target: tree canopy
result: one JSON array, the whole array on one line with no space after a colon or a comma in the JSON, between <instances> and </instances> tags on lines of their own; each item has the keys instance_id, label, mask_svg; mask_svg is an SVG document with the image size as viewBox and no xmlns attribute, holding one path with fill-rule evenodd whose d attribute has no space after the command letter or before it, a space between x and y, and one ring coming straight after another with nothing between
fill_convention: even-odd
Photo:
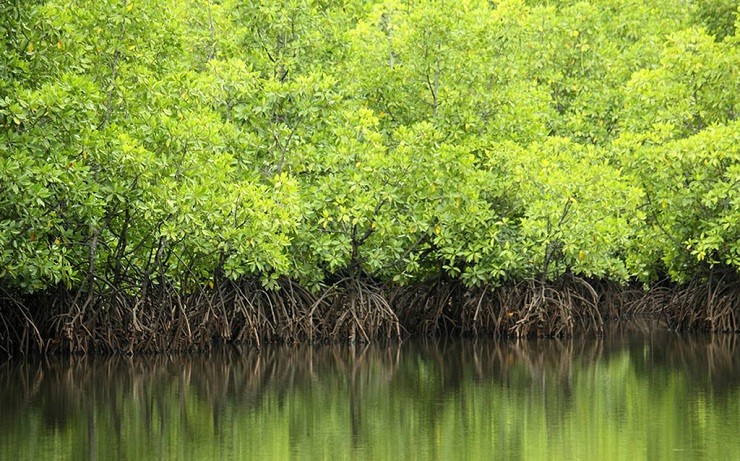
<instances>
[{"instance_id":1,"label":"tree canopy","mask_svg":"<svg viewBox=\"0 0 740 461\"><path fill-rule=\"evenodd\" d=\"M155 284L186 293L211 287L220 280L258 279L265 289L277 289L282 278L316 291L346 276L396 284L420 283L443 274L470 286L499 285L531 278L554 280L567 273L589 278L650 283L667 277L680 283L717 269L740 272L740 75L737 3L732 1L614 0L567 2L509 0L499 1L304 0L268 1L11 0L0 7L0 285L6 293L29 294L67 289L78 300L114 289L133 297Z\"/></svg>"}]
</instances>

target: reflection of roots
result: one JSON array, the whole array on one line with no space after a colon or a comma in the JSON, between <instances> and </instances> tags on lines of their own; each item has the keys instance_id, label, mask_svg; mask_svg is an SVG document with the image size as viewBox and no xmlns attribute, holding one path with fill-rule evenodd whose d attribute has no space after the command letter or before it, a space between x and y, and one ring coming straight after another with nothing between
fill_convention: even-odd
<instances>
[{"instance_id":1,"label":"reflection of roots","mask_svg":"<svg viewBox=\"0 0 740 461\"><path fill-rule=\"evenodd\" d=\"M345 385L359 392L388 384L398 369L401 347L355 347L324 345L319 347L299 345L291 347L267 345L261 349L250 347L216 347L210 353L175 356L163 354L139 357L72 357L0 362L0 401L9 403L4 408L4 418L0 418L0 430L7 432L32 407L49 416L45 421L59 429L84 417L93 404L97 406L94 418L106 418L106 427L113 429L120 438L121 425L126 425L126 407L139 410L137 414L143 427L156 427L166 419L177 425L199 420L196 412L200 409L217 409L238 399L240 409L258 408L266 397L273 395L283 397L298 390L326 386L331 390ZM223 422L220 411L206 411L201 417L211 418L215 430ZM185 404L187 400L199 403L193 406Z\"/></svg>"},{"instance_id":2,"label":"reflection of roots","mask_svg":"<svg viewBox=\"0 0 740 461\"><path fill-rule=\"evenodd\" d=\"M86 416L95 416L94 424L111 429L119 439L133 413L146 428L183 424L194 433L203 425L189 426L205 420L214 431L233 430L233 421L240 415L254 415L254 410L274 412L302 394L311 399L322 393L340 393L342 403L349 397L350 415L361 423L363 399L372 399L393 392L401 407L418 403L420 363L425 377L425 397L441 403L458 394L461 386L493 384L508 389L520 389L526 397L534 387L540 392L559 392L565 397L563 405L572 405L571 393L585 380L602 379L614 369L608 364L629 362L630 370L641 380L657 370L686 379L687 389L706 388L720 404L735 405L740 369L738 335L677 335L661 330L644 331L648 325L621 322L618 328L609 328L605 335L593 340L443 340L396 343L381 347L362 345L266 345L260 349L252 347L216 347L209 354L159 355L140 357L72 357L0 362L0 399L4 404L0 430L8 432L31 412L44 418L37 421L48 429L62 430L70 423L74 430ZM448 411L438 405L424 409L427 419L438 415L427 411ZM642 346L634 349L630 345L643 344L656 352L645 354Z\"/></svg>"}]
</instances>

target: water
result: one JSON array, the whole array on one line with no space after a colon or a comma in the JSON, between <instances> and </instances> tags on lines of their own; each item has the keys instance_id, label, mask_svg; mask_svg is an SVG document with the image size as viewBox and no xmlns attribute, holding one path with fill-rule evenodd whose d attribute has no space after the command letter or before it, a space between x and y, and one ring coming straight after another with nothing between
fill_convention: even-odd
<instances>
[{"instance_id":1,"label":"water","mask_svg":"<svg viewBox=\"0 0 740 461\"><path fill-rule=\"evenodd\" d=\"M223 348L211 355L53 359L41 361L13 360L0 366L0 459L131 459L260 459L450 459L717 460L740 459L740 338L736 336L678 336L649 325L615 326L605 338L556 341L437 340L379 347L319 346L271 347L258 351L248 348Z\"/></svg>"}]
</instances>

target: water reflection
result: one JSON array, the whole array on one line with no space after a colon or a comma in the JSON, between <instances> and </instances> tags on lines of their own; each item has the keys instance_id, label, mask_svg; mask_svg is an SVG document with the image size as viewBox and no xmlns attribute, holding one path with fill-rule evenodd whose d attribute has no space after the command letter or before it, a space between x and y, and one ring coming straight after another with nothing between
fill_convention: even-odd
<instances>
[{"instance_id":1,"label":"water reflection","mask_svg":"<svg viewBox=\"0 0 740 461\"><path fill-rule=\"evenodd\" d=\"M738 336L686 337L659 330L652 324L614 325L605 337L567 341L434 340L379 347L315 346L251 348L223 348L211 355L55 359L8 362L0 367L0 400L4 413L0 421L0 458L5 459L391 459L609 459L726 459L740 451L740 360Z\"/></svg>"}]
</instances>

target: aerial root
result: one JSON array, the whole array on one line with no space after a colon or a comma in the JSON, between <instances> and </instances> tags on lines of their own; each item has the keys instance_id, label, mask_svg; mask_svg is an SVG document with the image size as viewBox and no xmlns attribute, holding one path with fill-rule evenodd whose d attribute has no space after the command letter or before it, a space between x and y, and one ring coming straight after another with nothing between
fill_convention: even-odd
<instances>
[{"instance_id":1,"label":"aerial root","mask_svg":"<svg viewBox=\"0 0 740 461\"><path fill-rule=\"evenodd\" d=\"M166 283L129 284L118 289L106 284L97 294L72 293L62 288L38 298L26 299L0 291L0 336L0 353L10 355L16 352L113 353L152 353L207 350L216 342L246 343L259 347L270 342L371 342L383 339L399 340L406 335L487 335L517 337L569 337L581 332L604 333L604 320L638 316L660 317L672 329L684 331L740 332L740 282L734 274L716 274L707 279L696 279L685 285L659 284L648 290L601 281L589 281L569 274L551 283L533 279L500 286L466 287L457 280L442 276L414 286L389 287L363 277L345 277L314 293L289 278L279 278L275 289L266 289L257 278L246 278L238 281L220 280L187 292Z\"/></svg>"}]
</instances>

